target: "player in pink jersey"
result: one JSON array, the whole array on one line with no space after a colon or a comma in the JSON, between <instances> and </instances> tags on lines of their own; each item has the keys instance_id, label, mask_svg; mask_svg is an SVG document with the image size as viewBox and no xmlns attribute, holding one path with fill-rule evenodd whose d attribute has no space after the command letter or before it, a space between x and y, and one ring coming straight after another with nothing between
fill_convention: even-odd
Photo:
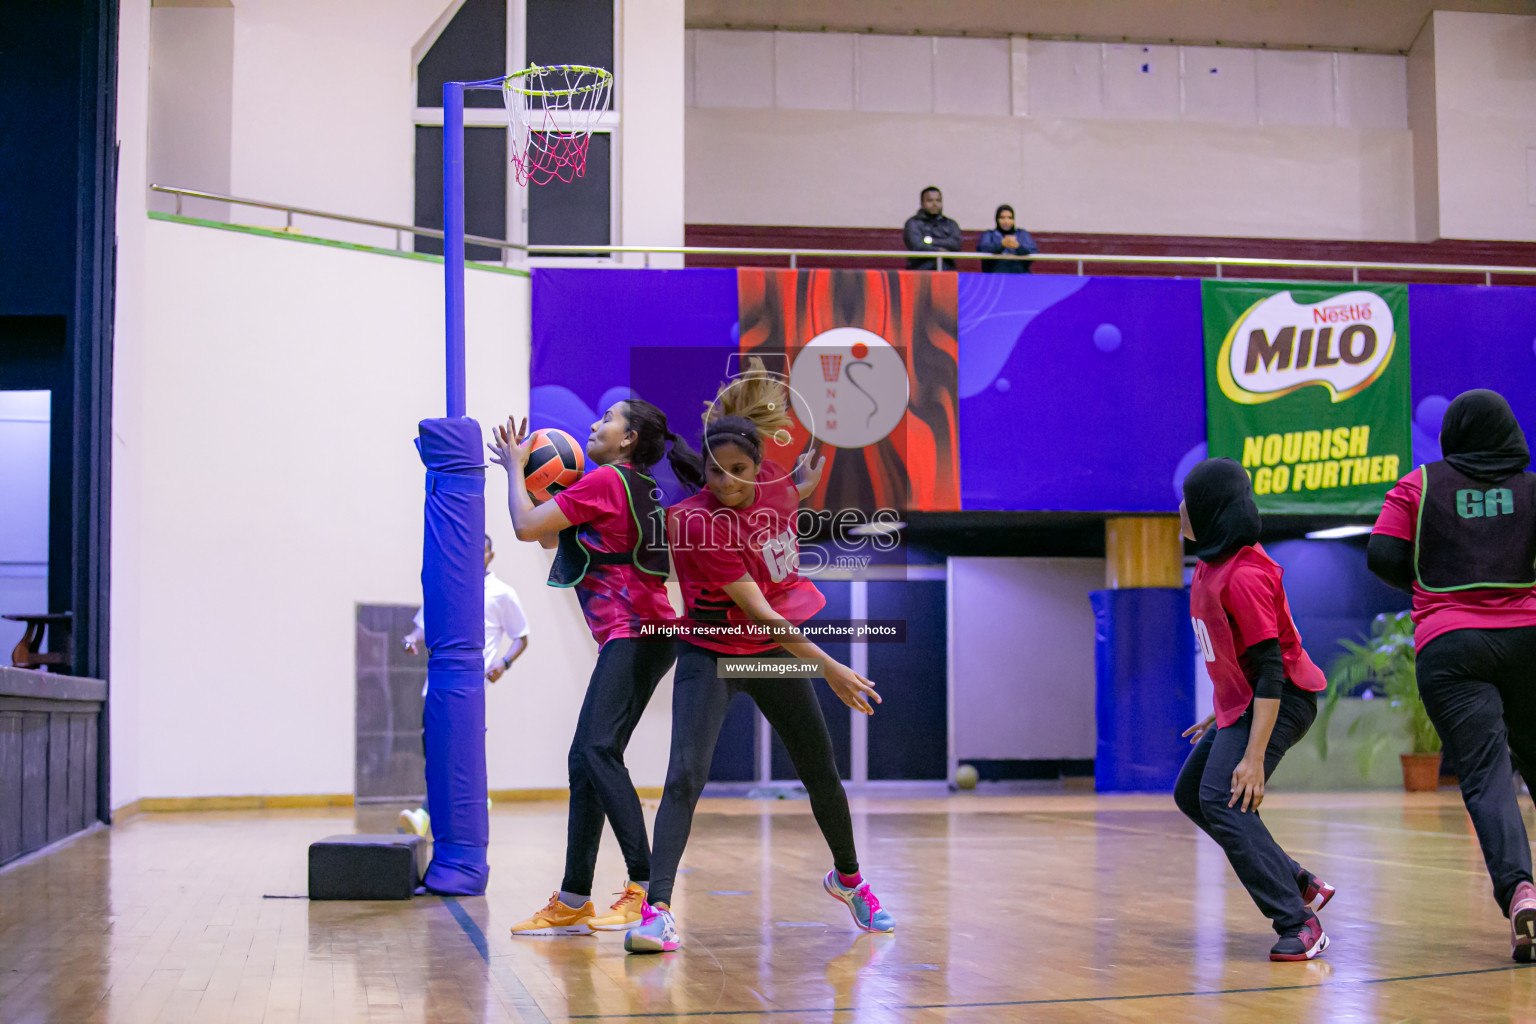
<instances>
[{"instance_id":1,"label":"player in pink jersey","mask_svg":"<svg viewBox=\"0 0 1536 1024\"><path fill-rule=\"evenodd\" d=\"M1489 390L1473 390L1456 397L1445 413L1440 437L1443 459L1413 470L1388 493L1367 549L1369 567L1384 581L1411 594L1415 632L1417 685L1429 716L1442 739L1480 843L1499 906L1511 922L1511 957L1523 963L1536 959L1536 898L1530 849L1513 778L1511 750L1525 773L1536 766L1536 560L1536 475L1527 470L1531 458L1524 434L1505 398Z\"/></svg>"},{"instance_id":2,"label":"player in pink jersey","mask_svg":"<svg viewBox=\"0 0 1536 1024\"><path fill-rule=\"evenodd\" d=\"M672 739L667 781L654 829L653 881L642 924L625 935L629 952L667 952L681 945L671 905L673 883L726 713L736 693L747 692L780 736L808 793L815 818L832 852L833 868L823 879L824 890L847 905L861 930L892 931L896 923L860 874L850 812L834 759L831 739L810 679L787 672L783 677L731 679L731 667L746 658L769 670L788 656L821 662L829 686L852 710L871 715L870 700L880 701L871 682L831 658L796 629L826 603L814 584L799 575L795 516L802 495L815 487L821 463L798 484L785 469L764 458L763 443L787 422L785 389L754 362L742 379L727 385L712 406L704 437L706 490L667 509L669 540L685 598L688 633L680 644L674 687ZM771 628L771 636L751 634L754 624Z\"/></svg>"},{"instance_id":3,"label":"player in pink jersey","mask_svg":"<svg viewBox=\"0 0 1536 1024\"><path fill-rule=\"evenodd\" d=\"M1209 459L1197 465L1185 479L1180 510L1183 535L1195 543L1198 560L1191 589L1191 611L1198 647L1214 684L1214 714L1184 732L1195 746L1180 773L1174 793L1178 808L1222 847L1238 878L1280 937L1269 954L1274 961L1307 961L1326 949L1329 942L1316 915L1335 891L1293 861L1271 836L1258 814L1266 782L1285 752L1303 737L1316 717L1316 694L1327 686L1325 677L1306 654L1294 624L1283 587L1283 572L1258 543L1262 525L1246 470L1231 459Z\"/></svg>"},{"instance_id":4,"label":"player in pink jersey","mask_svg":"<svg viewBox=\"0 0 1536 1024\"><path fill-rule=\"evenodd\" d=\"M665 415L652 404L635 399L614 403L591 428L584 450L596 466L575 484L536 507L525 488L524 471L530 449L526 428L496 427L491 458L508 470L508 509L520 540L545 542L558 537L558 552L550 574L549 585L574 588L599 649L568 756L570 791L565 875L560 887L543 910L512 927L513 935L587 934L594 930L623 930L638 923L651 874L649 850L641 805L622 757L628 742L657 685L676 657L670 641L638 637L640 624L675 617L665 589L669 565L657 484L647 473L665 454L680 480L695 488L702 485L699 457L668 428ZM628 880L608 913L598 916L589 900L605 815L627 860Z\"/></svg>"}]
</instances>

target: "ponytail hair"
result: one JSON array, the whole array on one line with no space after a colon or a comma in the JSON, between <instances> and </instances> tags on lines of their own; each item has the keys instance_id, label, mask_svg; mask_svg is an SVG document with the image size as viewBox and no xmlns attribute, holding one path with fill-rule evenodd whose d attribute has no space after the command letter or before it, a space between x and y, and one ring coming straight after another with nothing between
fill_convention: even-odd
<instances>
[{"instance_id":1,"label":"ponytail hair","mask_svg":"<svg viewBox=\"0 0 1536 1024\"><path fill-rule=\"evenodd\" d=\"M666 437L670 447L667 453L667 459L677 480L695 493L704 487L704 470L702 456L691 449L686 440L674 432L669 432Z\"/></svg>"},{"instance_id":2,"label":"ponytail hair","mask_svg":"<svg viewBox=\"0 0 1536 1024\"><path fill-rule=\"evenodd\" d=\"M754 458L760 462L762 442L773 439L792 425L787 388L779 377L768 372L761 358L753 355L747 362L747 368L734 378L721 384L714 401L708 403L704 417L707 438L710 425L722 419L738 419L750 423L760 438Z\"/></svg>"},{"instance_id":3,"label":"ponytail hair","mask_svg":"<svg viewBox=\"0 0 1536 1024\"><path fill-rule=\"evenodd\" d=\"M679 481L696 492L704 484L702 458L677 434L669 430L665 413L655 405L640 399L632 398L625 401L625 413L629 429L636 431L637 439L630 457L633 464L643 471L648 471L665 456Z\"/></svg>"}]
</instances>

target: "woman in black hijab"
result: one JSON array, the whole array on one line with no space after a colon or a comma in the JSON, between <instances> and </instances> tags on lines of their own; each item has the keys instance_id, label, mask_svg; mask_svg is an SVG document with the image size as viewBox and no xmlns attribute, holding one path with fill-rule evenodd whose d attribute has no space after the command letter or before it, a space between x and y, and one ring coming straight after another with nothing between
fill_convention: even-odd
<instances>
[{"instance_id":1,"label":"woman in black hijab","mask_svg":"<svg viewBox=\"0 0 1536 1024\"><path fill-rule=\"evenodd\" d=\"M1245 888L1280 936L1269 957L1277 961L1306 961L1326 949L1329 942L1316 915L1335 891L1293 861L1275 841L1257 815L1267 781L1283 755L1306 733L1316 716L1316 693L1325 687L1326 679L1304 652L1285 597L1282 571L1258 545L1262 525L1246 470L1232 459L1211 459L1198 464L1185 479L1180 510L1183 535L1194 543L1198 560L1191 588L1191 612L1197 643L1214 685L1214 714L1183 733L1195 744L1175 786L1175 800L1181 811L1220 845Z\"/></svg>"},{"instance_id":2,"label":"woman in black hijab","mask_svg":"<svg viewBox=\"0 0 1536 1024\"><path fill-rule=\"evenodd\" d=\"M1520 963L1536 960L1536 887L1532 881L1531 855L1514 784L1511 754L1524 767L1536 766L1536 475L1526 471L1531 457L1522 431L1504 397L1490 390L1473 390L1458 396L1446 411L1440 437L1443 458L1412 471L1388 492L1368 546L1368 565L1383 581L1412 594L1417 683L1428 714L1442 739L1448 762L1454 765L1501 909L1511 921L1511 956Z\"/></svg>"}]
</instances>

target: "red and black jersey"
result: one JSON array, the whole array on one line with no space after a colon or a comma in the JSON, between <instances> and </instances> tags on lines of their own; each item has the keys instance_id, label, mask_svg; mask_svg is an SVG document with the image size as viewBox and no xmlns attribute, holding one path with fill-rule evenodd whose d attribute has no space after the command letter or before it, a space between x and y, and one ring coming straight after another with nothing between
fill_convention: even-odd
<instances>
[{"instance_id":1,"label":"red and black jersey","mask_svg":"<svg viewBox=\"0 0 1536 1024\"><path fill-rule=\"evenodd\" d=\"M669 545L684 599L685 615L691 627L688 640L698 646L731 654L756 654L777 646L770 640L752 639L733 632L707 633L712 624L750 622L722 588L749 576L759 586L773 609L787 621L799 625L824 607L825 599L813 583L798 574L799 553L795 519L800 497L787 472L771 462L764 462L757 477L755 497L751 505L735 509L720 504L707 489L667 509Z\"/></svg>"},{"instance_id":2,"label":"red and black jersey","mask_svg":"<svg viewBox=\"0 0 1536 1024\"><path fill-rule=\"evenodd\" d=\"M1198 561L1191 590L1191 609L1197 643L1214 684L1214 705L1218 727L1225 727L1238 720L1252 701L1257 668L1249 663L1245 651L1255 644L1268 639L1278 639L1287 678L1299 688L1315 692L1326 689L1326 678L1305 652L1291 615L1283 585L1283 570L1257 543L1239 548L1232 556L1214 565Z\"/></svg>"}]
</instances>

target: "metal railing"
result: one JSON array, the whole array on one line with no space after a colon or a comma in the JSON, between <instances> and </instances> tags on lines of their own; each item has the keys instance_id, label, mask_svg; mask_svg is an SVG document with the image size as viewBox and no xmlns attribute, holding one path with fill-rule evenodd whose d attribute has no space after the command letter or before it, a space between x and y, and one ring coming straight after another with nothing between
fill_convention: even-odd
<instances>
[{"instance_id":1,"label":"metal railing","mask_svg":"<svg viewBox=\"0 0 1536 1024\"><path fill-rule=\"evenodd\" d=\"M531 245L467 234L465 242L500 249L502 266L510 265L512 253L522 253L524 259L548 256L591 256L595 254L642 254L648 267L651 255L744 256L786 259L793 270L802 256L818 259L932 259L941 271L946 261L1017 259L989 253L856 249L822 249L767 247L591 245ZM1028 258L1033 261L1075 264L1076 276L1084 276L1085 264L1113 264L1212 267L1215 278L1222 278L1227 267L1348 270L1356 283L1362 271L1420 272L1480 274L1490 286L1494 274L1536 276L1536 266L1317 260L1251 257L1165 256L1098 253L1036 253ZM182 215L184 198L274 210L285 214L285 230L293 230L293 216L297 215L371 227L395 232L395 250L403 252L406 234L443 239L444 231L207 192L150 184L151 191L175 196L175 214Z\"/></svg>"},{"instance_id":2,"label":"metal railing","mask_svg":"<svg viewBox=\"0 0 1536 1024\"><path fill-rule=\"evenodd\" d=\"M150 184L151 191L174 196L174 213L179 216L183 215L183 199L188 198L274 210L285 214L285 230L293 231L293 216L298 215L389 230L395 233L395 251L405 251L404 238L406 234L419 235L441 239L445 237L443 230L401 224L397 223L309 209L295 206L201 191ZM497 239L465 234L466 242L502 249L504 264L507 252L517 250L526 251L527 246L501 239Z\"/></svg>"}]
</instances>

